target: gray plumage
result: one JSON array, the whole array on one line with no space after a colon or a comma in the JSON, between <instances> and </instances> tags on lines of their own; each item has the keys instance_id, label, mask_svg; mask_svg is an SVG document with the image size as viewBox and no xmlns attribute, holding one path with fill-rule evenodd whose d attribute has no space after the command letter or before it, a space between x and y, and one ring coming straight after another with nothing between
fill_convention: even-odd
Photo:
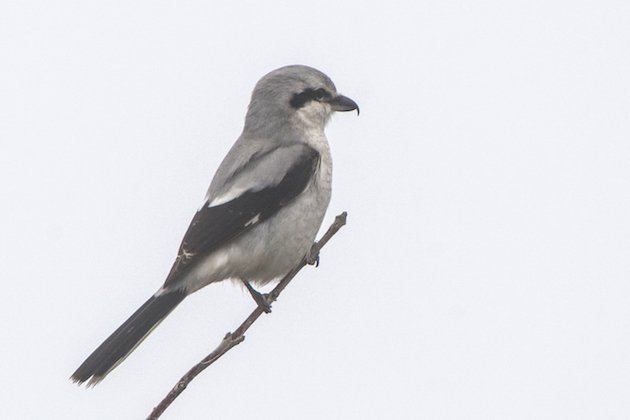
<instances>
[{"instance_id":1,"label":"gray plumage","mask_svg":"<svg viewBox=\"0 0 630 420\"><path fill-rule=\"evenodd\" d=\"M308 253L322 222L331 197L332 160L324 129L332 113L338 111L359 110L355 102L337 93L334 83L326 75L310 67L295 65L275 70L263 77L254 89L246 117L243 132L226 156L216 172L203 202L184 237L174 264L163 286L91 355L72 376L73 381L81 383L87 380L93 385L101 380L116 366L189 294L211 283L231 278L262 285L282 277Z\"/></svg>"}]
</instances>

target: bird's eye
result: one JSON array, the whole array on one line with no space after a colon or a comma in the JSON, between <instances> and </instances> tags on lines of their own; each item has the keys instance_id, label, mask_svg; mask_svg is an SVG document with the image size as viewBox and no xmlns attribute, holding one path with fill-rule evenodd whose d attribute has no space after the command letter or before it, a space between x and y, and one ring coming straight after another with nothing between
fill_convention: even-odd
<instances>
[{"instance_id":1,"label":"bird's eye","mask_svg":"<svg viewBox=\"0 0 630 420\"><path fill-rule=\"evenodd\" d=\"M313 92L313 97L317 100L321 100L325 98L328 94L325 89L321 88L317 89Z\"/></svg>"},{"instance_id":2,"label":"bird's eye","mask_svg":"<svg viewBox=\"0 0 630 420\"><path fill-rule=\"evenodd\" d=\"M309 102L313 100L317 101L321 101L333 97L330 93L323 88L313 89L309 88L299 93L295 93L290 100L290 104L293 108L298 109L302 108L304 106Z\"/></svg>"}]
</instances>

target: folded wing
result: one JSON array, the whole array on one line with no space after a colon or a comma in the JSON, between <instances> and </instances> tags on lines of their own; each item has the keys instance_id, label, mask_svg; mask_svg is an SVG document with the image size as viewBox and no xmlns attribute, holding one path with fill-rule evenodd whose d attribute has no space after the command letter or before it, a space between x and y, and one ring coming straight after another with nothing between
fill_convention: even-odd
<instances>
[{"instance_id":1,"label":"folded wing","mask_svg":"<svg viewBox=\"0 0 630 420\"><path fill-rule=\"evenodd\" d=\"M275 149L255 157L246 165L245 169L234 173L223 189L209 197L195 215L181 243L177 257L164 285L174 285L192 268L209 254L224 244L266 220L288 204L304 191L316 172L320 161L319 153L308 146L299 144Z\"/></svg>"}]
</instances>

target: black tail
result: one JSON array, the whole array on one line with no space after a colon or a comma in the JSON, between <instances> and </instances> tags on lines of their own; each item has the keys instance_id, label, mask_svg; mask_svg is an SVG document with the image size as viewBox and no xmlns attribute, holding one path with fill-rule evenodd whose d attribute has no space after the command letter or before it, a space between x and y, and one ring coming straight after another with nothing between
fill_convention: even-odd
<instances>
[{"instance_id":1,"label":"black tail","mask_svg":"<svg viewBox=\"0 0 630 420\"><path fill-rule=\"evenodd\" d=\"M187 295L181 291L175 291L156 296L152 296L126 321L97 348L70 377L73 381L80 384L89 380L88 385L94 385L101 381L105 376L128 356L143 340Z\"/></svg>"}]
</instances>

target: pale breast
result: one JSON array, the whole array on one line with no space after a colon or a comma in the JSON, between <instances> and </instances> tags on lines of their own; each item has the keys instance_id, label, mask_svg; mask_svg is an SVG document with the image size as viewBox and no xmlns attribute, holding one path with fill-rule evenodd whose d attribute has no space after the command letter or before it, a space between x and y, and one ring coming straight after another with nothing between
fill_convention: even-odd
<instances>
[{"instance_id":1,"label":"pale breast","mask_svg":"<svg viewBox=\"0 0 630 420\"><path fill-rule=\"evenodd\" d=\"M329 149L325 147L320 152L320 164L314 175L313 180L301 194L271 218L259 224L221 249L211 254L190 273L188 278L184 283L188 285L188 291L192 292L201 288L210 283L224 280L230 278L244 279L257 284L265 284L284 275L299 263L302 258L309 252L322 222L331 197L332 166Z\"/></svg>"}]
</instances>

